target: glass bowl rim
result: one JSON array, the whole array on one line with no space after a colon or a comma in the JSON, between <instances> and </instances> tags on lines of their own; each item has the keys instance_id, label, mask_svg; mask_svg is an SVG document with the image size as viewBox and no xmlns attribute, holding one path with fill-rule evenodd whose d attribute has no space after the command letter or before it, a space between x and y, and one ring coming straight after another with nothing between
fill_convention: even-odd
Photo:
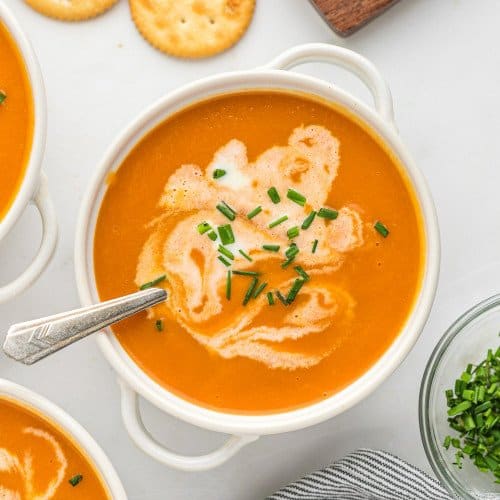
<instances>
[{"instance_id":1,"label":"glass bowl rim","mask_svg":"<svg viewBox=\"0 0 500 500\"><path fill-rule=\"evenodd\" d=\"M419 427L424 450L434 472L438 478L452 495L458 495L465 500L475 500L450 474L449 469L439 457L439 444L433 439L429 414L429 401L436 371L445 353L460 332L472 322L484 314L500 305L500 294L495 294L473 306L457 318L445 332L434 348L425 368L422 378L419 396Z\"/></svg>"}]
</instances>

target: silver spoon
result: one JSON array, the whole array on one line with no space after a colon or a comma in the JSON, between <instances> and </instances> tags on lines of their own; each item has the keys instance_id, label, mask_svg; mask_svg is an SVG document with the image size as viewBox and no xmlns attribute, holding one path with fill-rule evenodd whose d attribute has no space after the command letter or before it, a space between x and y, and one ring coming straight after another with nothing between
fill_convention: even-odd
<instances>
[{"instance_id":1,"label":"silver spoon","mask_svg":"<svg viewBox=\"0 0 500 500\"><path fill-rule=\"evenodd\" d=\"M23 323L12 325L8 331L2 350L11 358L28 365L33 364L51 354L108 326L164 301L167 297L166 291L160 288L151 288L90 306Z\"/></svg>"}]
</instances>

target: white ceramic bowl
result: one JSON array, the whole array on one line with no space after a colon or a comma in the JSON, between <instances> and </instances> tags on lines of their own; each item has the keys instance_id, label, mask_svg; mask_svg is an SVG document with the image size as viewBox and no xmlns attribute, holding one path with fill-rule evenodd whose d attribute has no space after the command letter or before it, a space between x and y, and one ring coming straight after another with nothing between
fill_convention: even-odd
<instances>
[{"instance_id":1,"label":"white ceramic bowl","mask_svg":"<svg viewBox=\"0 0 500 500\"><path fill-rule=\"evenodd\" d=\"M418 299L399 336L375 365L348 387L326 400L292 411L260 416L228 414L200 407L171 393L147 376L130 358L110 331L105 334L98 334L98 343L104 354L118 374L122 391L122 413L126 427L135 443L147 453L169 466L187 470L202 470L221 464L245 445L261 435L292 431L319 423L348 409L372 392L401 362L415 343L428 317L435 293L439 267L439 237L437 221L432 200L424 179L401 142L394 127L390 91L375 67L360 55L346 49L326 44L310 44L291 49L266 66L255 70L222 74L198 81L173 92L158 101L130 125L118 138L108 151L98 169L84 198L77 227L75 258L77 284L82 304L88 305L98 301L93 271L93 237L97 215L106 187L106 179L109 172L116 170L131 148L149 131L168 116L192 103L213 95L246 89L271 88L296 90L320 97L344 107L363 121L387 144L403 165L405 175L413 185L423 217L426 243L424 276ZM223 447L207 455L195 457L182 456L167 449L155 441L146 430L141 420L138 404L139 394L162 410L192 424L208 429L233 435ZM374 95L375 110L328 82L283 70L309 61L322 61L342 66L360 77Z\"/></svg>"},{"instance_id":2,"label":"white ceramic bowl","mask_svg":"<svg viewBox=\"0 0 500 500\"><path fill-rule=\"evenodd\" d=\"M22 55L28 75L32 92L34 112L34 122L32 146L22 183L13 202L4 217L0 221L0 241L7 235L28 205L32 203L36 206L40 214L43 228L42 240L37 254L24 272L10 283L0 287L0 303L4 302L17 295L29 287L47 266L54 252L57 242L57 225L54 207L49 197L46 178L41 169L46 137L46 101L43 80L35 54L29 42L11 11L6 7L5 3L0 2L0 22L5 26L16 43Z\"/></svg>"},{"instance_id":3,"label":"white ceramic bowl","mask_svg":"<svg viewBox=\"0 0 500 500\"><path fill-rule=\"evenodd\" d=\"M0 379L0 397L4 396L14 401L33 409L52 422L59 428L73 438L85 454L92 462L100 474L102 480L105 484L113 500L126 500L127 496L119 478L113 466L103 451L86 430L71 417L60 408L43 397L33 392L22 386L13 383L4 379Z\"/></svg>"}]
</instances>

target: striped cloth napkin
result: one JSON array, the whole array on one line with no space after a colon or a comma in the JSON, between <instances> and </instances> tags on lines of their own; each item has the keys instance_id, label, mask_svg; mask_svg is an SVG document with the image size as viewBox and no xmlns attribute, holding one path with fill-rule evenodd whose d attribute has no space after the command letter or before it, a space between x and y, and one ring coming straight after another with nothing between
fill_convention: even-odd
<instances>
[{"instance_id":1,"label":"striped cloth napkin","mask_svg":"<svg viewBox=\"0 0 500 500\"><path fill-rule=\"evenodd\" d=\"M437 481L415 467L396 457L386 452L367 449L361 449L352 453L322 470L317 471L289 485L270 496L268 500L368 500L453 500Z\"/></svg>"}]
</instances>

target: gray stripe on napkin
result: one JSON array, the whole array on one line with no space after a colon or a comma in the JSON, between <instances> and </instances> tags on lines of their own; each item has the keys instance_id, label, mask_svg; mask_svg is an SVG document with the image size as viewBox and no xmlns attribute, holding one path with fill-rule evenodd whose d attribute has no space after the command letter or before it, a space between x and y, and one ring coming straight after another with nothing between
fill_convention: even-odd
<instances>
[{"instance_id":1,"label":"gray stripe on napkin","mask_svg":"<svg viewBox=\"0 0 500 500\"><path fill-rule=\"evenodd\" d=\"M452 500L450 496L437 481L415 467L387 452L365 449L361 449L323 469L315 472L289 485L270 496L267 500L443 500Z\"/></svg>"}]
</instances>

